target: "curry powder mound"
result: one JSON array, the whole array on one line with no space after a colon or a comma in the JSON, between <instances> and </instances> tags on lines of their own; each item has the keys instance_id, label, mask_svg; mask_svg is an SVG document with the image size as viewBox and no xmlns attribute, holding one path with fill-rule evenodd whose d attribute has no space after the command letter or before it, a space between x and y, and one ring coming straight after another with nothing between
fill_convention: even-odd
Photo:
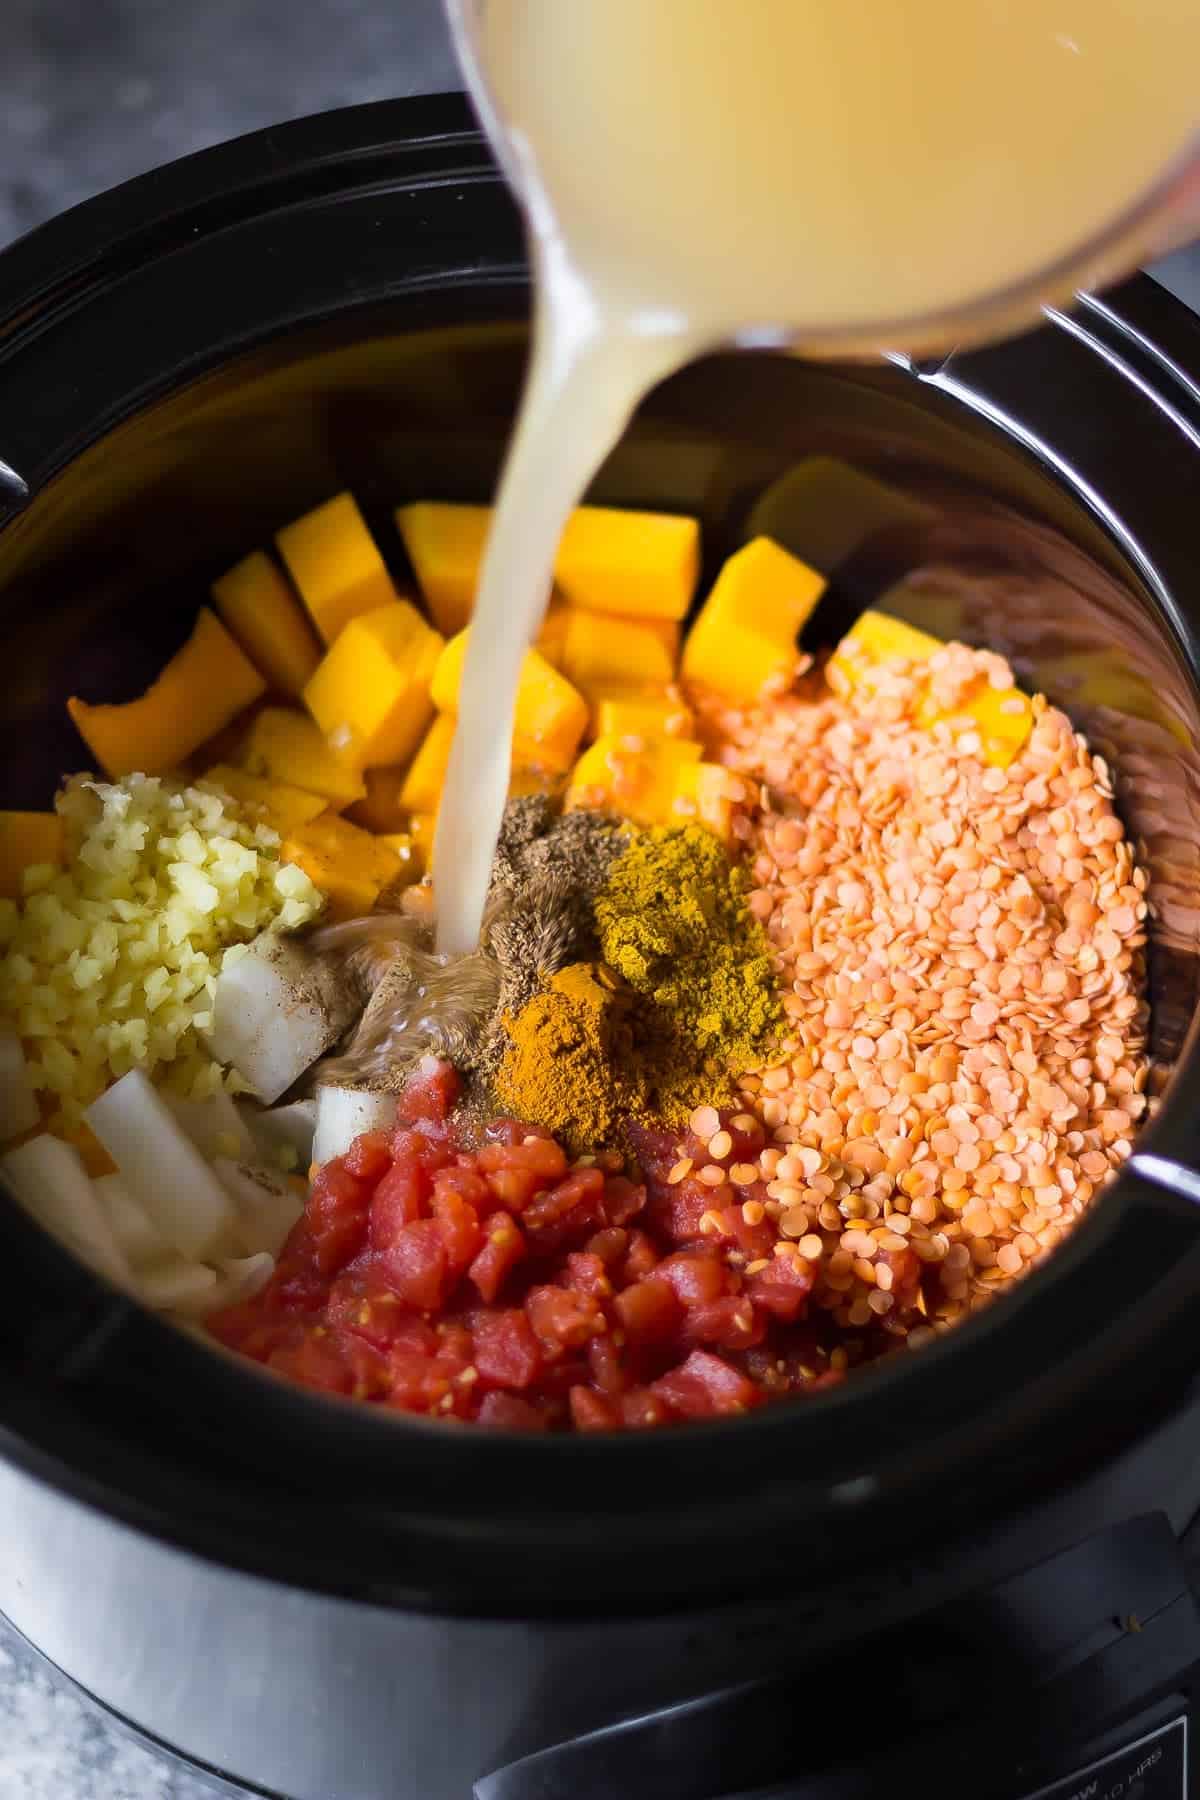
<instances>
[{"instance_id":1,"label":"curry powder mound","mask_svg":"<svg viewBox=\"0 0 1200 1800\"><path fill-rule=\"evenodd\" d=\"M702 827L692 824L679 827L659 827L639 835L616 859L594 906L602 955L629 986L667 1016L661 1024L703 1061L736 1076L756 1064L782 1029L782 1013L766 935L745 904L749 882L745 870L731 864L718 841Z\"/></svg>"}]
</instances>

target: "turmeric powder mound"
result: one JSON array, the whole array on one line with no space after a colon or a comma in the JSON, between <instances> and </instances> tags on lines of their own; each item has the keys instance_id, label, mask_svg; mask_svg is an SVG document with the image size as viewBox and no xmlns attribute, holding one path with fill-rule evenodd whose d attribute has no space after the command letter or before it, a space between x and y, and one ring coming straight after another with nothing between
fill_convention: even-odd
<instances>
[{"instance_id":1,"label":"turmeric powder mound","mask_svg":"<svg viewBox=\"0 0 1200 1800\"><path fill-rule=\"evenodd\" d=\"M634 1064L626 1001L608 972L592 964L572 964L552 976L545 990L504 1020L509 1042L495 1079L496 1098L514 1115L548 1127L572 1151L587 1150L612 1139L618 1118L627 1108L628 1095L623 1072Z\"/></svg>"},{"instance_id":2,"label":"turmeric powder mound","mask_svg":"<svg viewBox=\"0 0 1200 1800\"><path fill-rule=\"evenodd\" d=\"M749 880L744 870L730 863L720 843L701 826L691 825L658 828L639 834L615 861L594 906L603 957L634 991L653 1003L673 1041L690 1047L692 1060L736 1076L758 1063L782 1028L782 1010L765 933L746 905Z\"/></svg>"}]
</instances>

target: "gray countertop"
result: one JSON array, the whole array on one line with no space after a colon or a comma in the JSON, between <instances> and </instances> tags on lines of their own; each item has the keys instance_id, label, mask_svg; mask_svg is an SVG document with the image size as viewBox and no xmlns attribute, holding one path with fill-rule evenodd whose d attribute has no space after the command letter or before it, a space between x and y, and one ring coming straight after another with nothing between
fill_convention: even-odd
<instances>
[{"instance_id":1,"label":"gray countertop","mask_svg":"<svg viewBox=\"0 0 1200 1800\"><path fill-rule=\"evenodd\" d=\"M6 0L0 83L0 246L59 210L158 163L267 123L354 102L445 89L459 84L436 0L209 0L200 8L173 0ZM66 1688L32 1654L0 1629L0 1800L211 1800L211 1785L174 1770L159 1756L135 1746ZM1157 273L1200 311L1200 250L1175 257Z\"/></svg>"}]
</instances>

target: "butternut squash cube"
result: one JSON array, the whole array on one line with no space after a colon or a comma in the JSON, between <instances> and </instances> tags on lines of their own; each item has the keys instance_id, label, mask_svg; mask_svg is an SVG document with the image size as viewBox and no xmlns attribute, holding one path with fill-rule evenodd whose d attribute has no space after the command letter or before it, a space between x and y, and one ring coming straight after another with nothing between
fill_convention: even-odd
<instances>
[{"instance_id":1,"label":"butternut squash cube","mask_svg":"<svg viewBox=\"0 0 1200 1800\"><path fill-rule=\"evenodd\" d=\"M702 745L689 740L661 738L638 749L630 748L631 740L607 737L598 739L577 761L570 777L565 804L566 810L595 810L614 813L644 827L679 821L674 809L680 769L702 760Z\"/></svg>"},{"instance_id":2,"label":"butternut squash cube","mask_svg":"<svg viewBox=\"0 0 1200 1800\"><path fill-rule=\"evenodd\" d=\"M564 673L594 706L614 687L666 686L674 679L675 657L658 628L662 622L611 616L571 607L566 626L562 663Z\"/></svg>"},{"instance_id":3,"label":"butternut squash cube","mask_svg":"<svg viewBox=\"0 0 1200 1800\"><path fill-rule=\"evenodd\" d=\"M552 597L538 635L534 642L534 647L554 668L561 668L569 610L565 602L556 597Z\"/></svg>"},{"instance_id":4,"label":"butternut squash cube","mask_svg":"<svg viewBox=\"0 0 1200 1800\"><path fill-rule=\"evenodd\" d=\"M329 650L305 688L306 705L332 750L352 769L403 762L413 753L432 715L429 684L445 642L410 602L394 599L386 605L350 621Z\"/></svg>"},{"instance_id":5,"label":"butternut squash cube","mask_svg":"<svg viewBox=\"0 0 1200 1800\"><path fill-rule=\"evenodd\" d=\"M825 455L806 458L764 489L749 517L748 537L766 536L827 576L877 533L918 524L935 517L932 509L845 462Z\"/></svg>"},{"instance_id":6,"label":"butternut squash cube","mask_svg":"<svg viewBox=\"0 0 1200 1800\"><path fill-rule=\"evenodd\" d=\"M695 519L659 513L586 506L574 510L564 531L554 567L557 588L573 606L603 613L676 621L684 619L695 591L700 572L700 529Z\"/></svg>"},{"instance_id":7,"label":"butternut squash cube","mask_svg":"<svg viewBox=\"0 0 1200 1800\"><path fill-rule=\"evenodd\" d=\"M317 817L328 806L325 797L297 787L256 776L227 763L220 763L207 770L202 778L205 783L218 787L238 802L262 809L268 823L283 835Z\"/></svg>"},{"instance_id":8,"label":"butternut squash cube","mask_svg":"<svg viewBox=\"0 0 1200 1800\"><path fill-rule=\"evenodd\" d=\"M410 766L400 794L401 805L410 813L436 813L444 782L456 726L455 715L441 713L435 718Z\"/></svg>"},{"instance_id":9,"label":"butternut squash cube","mask_svg":"<svg viewBox=\"0 0 1200 1800\"><path fill-rule=\"evenodd\" d=\"M281 860L299 866L328 899L328 917L335 922L371 911L381 891L399 877L402 865L396 851L376 837L328 811L284 838L280 852Z\"/></svg>"},{"instance_id":10,"label":"butternut squash cube","mask_svg":"<svg viewBox=\"0 0 1200 1800\"><path fill-rule=\"evenodd\" d=\"M866 610L842 640L827 666L827 677L836 691L846 692L861 681L866 672L886 664L923 662L943 646L940 640L891 615L874 610Z\"/></svg>"},{"instance_id":11,"label":"butternut squash cube","mask_svg":"<svg viewBox=\"0 0 1200 1800\"><path fill-rule=\"evenodd\" d=\"M436 823L436 813L413 814L410 822L409 831L415 855L420 859L423 866L428 867L432 855Z\"/></svg>"},{"instance_id":12,"label":"butternut squash cube","mask_svg":"<svg viewBox=\"0 0 1200 1800\"><path fill-rule=\"evenodd\" d=\"M403 832L407 826L407 809L402 805L400 796L407 776L407 765L399 764L365 769L363 773L366 796L349 809L346 815L352 822L380 836Z\"/></svg>"},{"instance_id":13,"label":"butternut squash cube","mask_svg":"<svg viewBox=\"0 0 1200 1800\"><path fill-rule=\"evenodd\" d=\"M487 506L418 502L399 508L394 516L432 619L439 631L449 637L465 628L472 615L492 508Z\"/></svg>"},{"instance_id":14,"label":"butternut squash cube","mask_svg":"<svg viewBox=\"0 0 1200 1800\"><path fill-rule=\"evenodd\" d=\"M1033 725L1032 701L1014 686L1004 690L994 689L981 677L974 690L951 711L939 710L927 693L916 711L919 722L926 727L948 721L957 734L970 729L979 734L981 759L995 767L1007 767L1027 740ZM887 614L872 609L860 616L827 665L827 677L835 692L848 693L874 669L897 663L923 663L944 645L941 640Z\"/></svg>"},{"instance_id":15,"label":"butternut squash cube","mask_svg":"<svg viewBox=\"0 0 1200 1800\"><path fill-rule=\"evenodd\" d=\"M565 770L570 764L588 723L588 705L581 694L533 648L525 653L517 696L514 731L515 749L519 746L521 763L540 766L549 770ZM433 674L432 699L440 712L456 713L468 637L464 630L446 644Z\"/></svg>"},{"instance_id":16,"label":"butternut squash cube","mask_svg":"<svg viewBox=\"0 0 1200 1800\"><path fill-rule=\"evenodd\" d=\"M277 547L324 644L332 645L349 621L395 600L396 594L382 557L352 495L347 492L334 497L275 534Z\"/></svg>"},{"instance_id":17,"label":"butternut squash cube","mask_svg":"<svg viewBox=\"0 0 1200 1800\"><path fill-rule=\"evenodd\" d=\"M202 607L191 635L142 696L125 704L93 706L73 697L67 703L71 718L105 772L113 778L134 772L157 774L173 769L265 691L263 678L213 612Z\"/></svg>"},{"instance_id":18,"label":"butternut squash cube","mask_svg":"<svg viewBox=\"0 0 1200 1800\"><path fill-rule=\"evenodd\" d=\"M668 514L586 506L572 512L561 539L554 572L557 588L572 605L602 612L679 621L686 615L700 572L700 532L696 520ZM448 635L465 627L472 615L492 509L486 506L421 502L397 509L396 520L434 622Z\"/></svg>"},{"instance_id":19,"label":"butternut squash cube","mask_svg":"<svg viewBox=\"0 0 1200 1800\"><path fill-rule=\"evenodd\" d=\"M520 746L514 746L514 758L510 773L508 797L512 799L534 795L554 796L563 789L565 776L563 771L554 771L518 762L518 756L524 753Z\"/></svg>"},{"instance_id":20,"label":"butternut squash cube","mask_svg":"<svg viewBox=\"0 0 1200 1800\"><path fill-rule=\"evenodd\" d=\"M409 884L419 881L423 872L424 862L422 854L411 833L404 832L381 835L378 841L395 854L400 865L398 877L393 878L392 886L397 882Z\"/></svg>"},{"instance_id":21,"label":"butternut squash cube","mask_svg":"<svg viewBox=\"0 0 1200 1800\"><path fill-rule=\"evenodd\" d=\"M700 761L686 764L676 771L676 784L672 812L675 821L681 823L692 821L702 824L728 848L733 845L732 804L728 794L729 775L721 765Z\"/></svg>"},{"instance_id":22,"label":"butternut squash cube","mask_svg":"<svg viewBox=\"0 0 1200 1800\"><path fill-rule=\"evenodd\" d=\"M797 638L825 589L824 578L767 538L758 537L726 561L688 636L683 650L682 671L685 680L719 695L736 705L754 704L768 684L789 679L797 659Z\"/></svg>"},{"instance_id":23,"label":"butternut squash cube","mask_svg":"<svg viewBox=\"0 0 1200 1800\"><path fill-rule=\"evenodd\" d=\"M300 698L304 686L320 661L320 647L313 629L288 581L267 554L257 550L246 557L211 586L213 603L221 618L274 690L293 699Z\"/></svg>"},{"instance_id":24,"label":"butternut squash cube","mask_svg":"<svg viewBox=\"0 0 1200 1800\"><path fill-rule=\"evenodd\" d=\"M0 897L19 901L24 895L23 875L26 868L42 866L61 866L65 859L64 829L61 818L54 812L20 811L0 811Z\"/></svg>"},{"instance_id":25,"label":"butternut squash cube","mask_svg":"<svg viewBox=\"0 0 1200 1800\"><path fill-rule=\"evenodd\" d=\"M336 811L365 798L366 788L362 778L331 750L317 725L306 715L283 708L264 708L255 718L236 762L249 773L323 796Z\"/></svg>"},{"instance_id":26,"label":"butternut squash cube","mask_svg":"<svg viewBox=\"0 0 1200 1800\"><path fill-rule=\"evenodd\" d=\"M940 718L948 720L958 734L964 729L977 731L980 738L982 760L992 766L1006 768L1023 747L1031 732L1033 723L1032 701L1015 687L998 690L985 683L952 713L940 714Z\"/></svg>"},{"instance_id":27,"label":"butternut squash cube","mask_svg":"<svg viewBox=\"0 0 1200 1800\"><path fill-rule=\"evenodd\" d=\"M688 738L694 730L694 717L675 687L640 691L618 689L604 695L596 704L593 721L596 737L673 737Z\"/></svg>"}]
</instances>

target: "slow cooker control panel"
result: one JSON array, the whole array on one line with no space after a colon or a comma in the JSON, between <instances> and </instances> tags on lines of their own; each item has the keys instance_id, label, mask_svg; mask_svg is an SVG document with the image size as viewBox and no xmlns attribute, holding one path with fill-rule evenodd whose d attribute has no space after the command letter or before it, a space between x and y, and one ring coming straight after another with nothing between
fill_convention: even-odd
<instances>
[{"instance_id":1,"label":"slow cooker control panel","mask_svg":"<svg viewBox=\"0 0 1200 1800\"><path fill-rule=\"evenodd\" d=\"M1188 1800L1189 1720L1185 1711L1082 1768L1078 1769L1021 1800Z\"/></svg>"}]
</instances>

